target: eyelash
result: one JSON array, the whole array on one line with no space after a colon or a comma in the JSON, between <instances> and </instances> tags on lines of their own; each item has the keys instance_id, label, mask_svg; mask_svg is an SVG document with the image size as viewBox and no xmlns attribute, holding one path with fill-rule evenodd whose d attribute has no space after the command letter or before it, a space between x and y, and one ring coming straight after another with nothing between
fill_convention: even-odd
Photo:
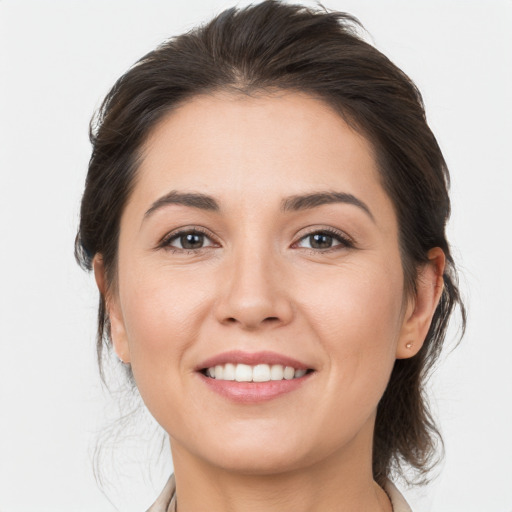
<instances>
[{"instance_id":1,"label":"eyelash","mask_svg":"<svg viewBox=\"0 0 512 512\"><path fill-rule=\"evenodd\" d=\"M320 229L317 229L303 235L292 247L297 245L303 240L314 235L326 235L332 238L340 244L324 249L304 248L312 254L324 253L328 253L339 250L344 249L350 248L354 248L355 246L354 242L346 235L342 232L331 228L324 228Z\"/></svg>"},{"instance_id":2,"label":"eyelash","mask_svg":"<svg viewBox=\"0 0 512 512\"><path fill-rule=\"evenodd\" d=\"M196 254L210 248L211 246L202 247L195 249L189 249L173 247L171 243L183 236L191 234L197 234L202 235L209 239L213 245L218 244L214 239L210 232L199 227L187 229L169 233L165 236L158 245L157 249L164 249L174 253ZM356 245L347 235L337 230L330 228L323 228L314 230L301 236L299 240L291 246L296 247L302 241L314 235L326 235L332 238L340 244L325 249L303 248L312 254L327 253L345 248L352 248Z\"/></svg>"},{"instance_id":3,"label":"eyelash","mask_svg":"<svg viewBox=\"0 0 512 512\"><path fill-rule=\"evenodd\" d=\"M169 251L173 253L177 253L196 254L199 252L209 248L209 246L196 249L189 249L173 247L171 244L174 241L185 235L193 234L202 235L209 239L213 242L213 245L217 244L214 239L210 232L206 230L199 227L195 227L193 228L180 230L175 232L172 232L166 235L159 244L157 248L162 248Z\"/></svg>"}]
</instances>

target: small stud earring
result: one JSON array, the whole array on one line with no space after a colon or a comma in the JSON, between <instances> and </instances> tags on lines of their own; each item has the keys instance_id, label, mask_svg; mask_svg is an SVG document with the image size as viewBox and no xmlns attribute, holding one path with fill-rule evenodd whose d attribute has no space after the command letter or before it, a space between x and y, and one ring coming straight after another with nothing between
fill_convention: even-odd
<instances>
[{"instance_id":1,"label":"small stud earring","mask_svg":"<svg viewBox=\"0 0 512 512\"><path fill-rule=\"evenodd\" d=\"M413 343L411 342L407 342L409 343L406 343L405 347L408 349L411 349L413 347Z\"/></svg>"}]
</instances>

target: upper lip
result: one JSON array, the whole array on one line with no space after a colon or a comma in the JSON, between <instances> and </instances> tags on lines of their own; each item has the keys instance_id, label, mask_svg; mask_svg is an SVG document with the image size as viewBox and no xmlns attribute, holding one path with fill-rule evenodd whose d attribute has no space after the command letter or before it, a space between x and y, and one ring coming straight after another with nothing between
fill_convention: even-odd
<instances>
[{"instance_id":1,"label":"upper lip","mask_svg":"<svg viewBox=\"0 0 512 512\"><path fill-rule=\"evenodd\" d=\"M295 369L311 369L311 367L293 358L277 353L270 351L248 352L237 350L233 350L210 357L196 366L195 370L200 371L218 365L223 365L228 363L237 364L239 363L253 366L258 364L279 365L292 367Z\"/></svg>"}]
</instances>

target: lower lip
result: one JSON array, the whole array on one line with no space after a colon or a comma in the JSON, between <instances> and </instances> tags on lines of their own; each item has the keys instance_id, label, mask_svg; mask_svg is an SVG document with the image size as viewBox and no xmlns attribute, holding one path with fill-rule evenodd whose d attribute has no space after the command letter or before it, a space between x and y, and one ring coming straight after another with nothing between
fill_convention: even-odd
<instances>
[{"instance_id":1,"label":"lower lip","mask_svg":"<svg viewBox=\"0 0 512 512\"><path fill-rule=\"evenodd\" d=\"M301 387L310 377L313 373L309 373L301 377L288 380L284 380L263 382L243 382L219 380L205 376L200 373L199 375L205 384L213 391L218 394L235 402L244 403L255 403L267 401L291 392Z\"/></svg>"}]
</instances>

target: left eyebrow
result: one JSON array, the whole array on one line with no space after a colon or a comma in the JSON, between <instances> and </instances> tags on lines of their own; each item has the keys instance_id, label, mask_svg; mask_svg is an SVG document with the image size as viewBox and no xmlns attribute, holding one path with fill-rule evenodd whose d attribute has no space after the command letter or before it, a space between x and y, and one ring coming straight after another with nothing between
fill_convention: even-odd
<instances>
[{"instance_id":1,"label":"left eyebrow","mask_svg":"<svg viewBox=\"0 0 512 512\"><path fill-rule=\"evenodd\" d=\"M216 200L212 197L208 195L196 192L190 193L184 193L173 190L155 201L148 210L144 213L144 220L157 210L165 206L173 204L178 204L193 208L218 212L220 209Z\"/></svg>"},{"instance_id":2,"label":"left eyebrow","mask_svg":"<svg viewBox=\"0 0 512 512\"><path fill-rule=\"evenodd\" d=\"M336 203L343 203L355 206L361 209L375 222L375 219L369 207L361 200L352 194L341 192L329 192L320 192L301 195L296 195L289 197L282 201L281 210L285 212L292 211L297 211L314 208L327 204Z\"/></svg>"}]
</instances>

